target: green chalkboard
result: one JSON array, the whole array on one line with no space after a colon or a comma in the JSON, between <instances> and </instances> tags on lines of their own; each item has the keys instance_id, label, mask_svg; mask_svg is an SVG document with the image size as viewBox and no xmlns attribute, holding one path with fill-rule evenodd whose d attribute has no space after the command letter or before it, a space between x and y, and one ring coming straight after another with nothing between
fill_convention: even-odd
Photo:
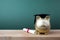
<instances>
[{"instance_id":1,"label":"green chalkboard","mask_svg":"<svg viewBox=\"0 0 60 40\"><path fill-rule=\"evenodd\" d=\"M42 13L46 14L44 13L48 14L52 14L50 15L51 17L51 29L60 29L60 0L0 0L0 29L16 29L29 28L34 29L34 16L33 15L41 13L44 14Z\"/></svg>"}]
</instances>

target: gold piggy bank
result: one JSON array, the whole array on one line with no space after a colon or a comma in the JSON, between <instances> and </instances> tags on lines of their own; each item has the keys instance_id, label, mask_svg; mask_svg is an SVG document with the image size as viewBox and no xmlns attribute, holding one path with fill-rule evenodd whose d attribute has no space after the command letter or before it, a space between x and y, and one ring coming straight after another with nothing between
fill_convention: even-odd
<instances>
[{"instance_id":1,"label":"gold piggy bank","mask_svg":"<svg viewBox=\"0 0 60 40\"><path fill-rule=\"evenodd\" d=\"M34 19L35 25L35 34L39 35L42 34L48 34L50 30L50 18L49 14L36 14L35 17L35 21Z\"/></svg>"}]
</instances>

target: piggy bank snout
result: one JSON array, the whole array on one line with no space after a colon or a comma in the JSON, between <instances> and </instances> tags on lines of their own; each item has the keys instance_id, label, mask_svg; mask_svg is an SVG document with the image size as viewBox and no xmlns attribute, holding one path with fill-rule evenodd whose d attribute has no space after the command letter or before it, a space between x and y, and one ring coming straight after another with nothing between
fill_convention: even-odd
<instances>
[{"instance_id":1,"label":"piggy bank snout","mask_svg":"<svg viewBox=\"0 0 60 40\"><path fill-rule=\"evenodd\" d=\"M45 25L41 25L40 28L47 28L47 26Z\"/></svg>"},{"instance_id":2,"label":"piggy bank snout","mask_svg":"<svg viewBox=\"0 0 60 40\"><path fill-rule=\"evenodd\" d=\"M46 27L46 25L41 25L41 27Z\"/></svg>"}]
</instances>

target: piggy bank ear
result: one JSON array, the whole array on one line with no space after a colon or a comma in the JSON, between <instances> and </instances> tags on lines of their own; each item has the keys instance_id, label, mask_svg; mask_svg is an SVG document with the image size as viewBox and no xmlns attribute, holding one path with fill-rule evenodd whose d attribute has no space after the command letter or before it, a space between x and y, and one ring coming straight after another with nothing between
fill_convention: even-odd
<instances>
[{"instance_id":1,"label":"piggy bank ear","mask_svg":"<svg viewBox=\"0 0 60 40\"><path fill-rule=\"evenodd\" d=\"M50 16L46 16L45 18L46 20L50 20Z\"/></svg>"},{"instance_id":2,"label":"piggy bank ear","mask_svg":"<svg viewBox=\"0 0 60 40\"><path fill-rule=\"evenodd\" d=\"M42 18L40 16L36 16L36 19Z\"/></svg>"}]
</instances>

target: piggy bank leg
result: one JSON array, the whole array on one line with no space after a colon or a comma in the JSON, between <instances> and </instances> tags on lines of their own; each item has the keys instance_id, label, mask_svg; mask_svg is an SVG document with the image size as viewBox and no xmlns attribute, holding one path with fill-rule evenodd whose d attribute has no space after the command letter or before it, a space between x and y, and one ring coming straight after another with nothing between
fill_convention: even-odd
<instances>
[{"instance_id":1,"label":"piggy bank leg","mask_svg":"<svg viewBox=\"0 0 60 40\"><path fill-rule=\"evenodd\" d=\"M45 33L46 36L48 33Z\"/></svg>"},{"instance_id":2,"label":"piggy bank leg","mask_svg":"<svg viewBox=\"0 0 60 40\"><path fill-rule=\"evenodd\" d=\"M39 35L40 35L40 33L37 29L34 34Z\"/></svg>"},{"instance_id":3,"label":"piggy bank leg","mask_svg":"<svg viewBox=\"0 0 60 40\"><path fill-rule=\"evenodd\" d=\"M38 34L38 32L39 31L35 30L34 34Z\"/></svg>"},{"instance_id":4,"label":"piggy bank leg","mask_svg":"<svg viewBox=\"0 0 60 40\"><path fill-rule=\"evenodd\" d=\"M39 35L47 35L48 34L48 30L47 32L43 32L36 30L34 34Z\"/></svg>"}]
</instances>

